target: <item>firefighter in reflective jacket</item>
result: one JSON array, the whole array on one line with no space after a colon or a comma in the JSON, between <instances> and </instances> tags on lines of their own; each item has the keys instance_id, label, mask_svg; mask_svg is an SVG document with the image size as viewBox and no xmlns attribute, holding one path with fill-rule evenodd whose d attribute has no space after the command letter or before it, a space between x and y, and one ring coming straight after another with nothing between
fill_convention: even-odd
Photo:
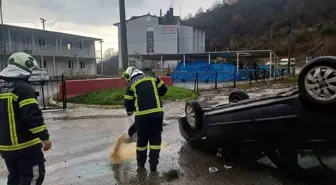
<instances>
[{"instance_id":1,"label":"firefighter in reflective jacket","mask_svg":"<svg viewBox=\"0 0 336 185\"><path fill-rule=\"evenodd\" d=\"M32 184L41 185L44 180L45 170L44 162L45 162L44 156L41 147L45 152L51 148L51 143L49 139L49 135L40 109L36 97L36 93L30 84L28 84L28 79L34 69L38 69L38 65L35 59L26 53L18 52L9 57L8 61L8 65L0 74L0 153L5 162L9 173L7 185L25 185Z\"/></svg>"},{"instance_id":2,"label":"firefighter in reflective jacket","mask_svg":"<svg viewBox=\"0 0 336 185\"><path fill-rule=\"evenodd\" d=\"M129 67L124 73L123 76L128 83L125 94L124 99L124 104L126 108L127 113L130 117L135 111L135 123L137 135L137 159L138 169L143 169L147 159L147 154L148 142L149 144L149 157L150 169L153 173L157 170L157 166L159 162L159 156L161 148L161 135L162 131L163 117L164 113L162 107L162 103L160 97L165 95L167 91L167 86L163 82L163 81L156 77L151 77L146 75L141 71L133 67Z\"/></svg>"}]
</instances>

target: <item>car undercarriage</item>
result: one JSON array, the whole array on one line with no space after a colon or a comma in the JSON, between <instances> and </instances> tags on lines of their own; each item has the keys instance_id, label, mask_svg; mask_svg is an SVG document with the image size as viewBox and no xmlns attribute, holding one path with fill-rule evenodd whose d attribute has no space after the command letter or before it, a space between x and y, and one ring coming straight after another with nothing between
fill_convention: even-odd
<instances>
[{"instance_id":1,"label":"car undercarriage","mask_svg":"<svg viewBox=\"0 0 336 185\"><path fill-rule=\"evenodd\" d=\"M286 92L266 97L251 99L244 91L238 90L232 91L229 96L229 103L215 106L216 107L203 107L196 101L190 101L186 103L185 110L185 116L179 119L180 133L188 142L192 147L209 146L218 150L217 156L229 159L243 157L255 161L261 161L266 158L270 161L272 166L288 174L298 176L311 176L311 173L317 174L316 171L320 171L324 174L335 174L336 164L336 147L335 143L336 139L336 125L333 121L336 117L336 57L320 57L314 59L305 65L301 71L298 78L298 88L294 88Z\"/></svg>"}]
</instances>

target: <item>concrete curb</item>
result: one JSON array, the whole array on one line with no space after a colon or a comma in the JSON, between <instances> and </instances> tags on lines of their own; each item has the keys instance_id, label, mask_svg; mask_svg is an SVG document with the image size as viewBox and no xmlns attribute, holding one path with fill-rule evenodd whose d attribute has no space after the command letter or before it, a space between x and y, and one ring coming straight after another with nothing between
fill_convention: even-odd
<instances>
[{"instance_id":1,"label":"concrete curb","mask_svg":"<svg viewBox=\"0 0 336 185\"><path fill-rule=\"evenodd\" d=\"M78 116L64 116L48 118L44 118L47 120L73 120L86 119L103 118L125 118L128 116L124 115L108 115L105 114L101 115L94 115ZM167 120L173 120L178 119L183 116L165 116L164 119Z\"/></svg>"},{"instance_id":2,"label":"concrete curb","mask_svg":"<svg viewBox=\"0 0 336 185\"><path fill-rule=\"evenodd\" d=\"M125 107L122 105L93 105L83 104L67 103L67 107L80 107L95 108L112 109L120 109ZM63 108L63 104L62 102L58 102L53 99L53 96L48 99L48 103L49 105L54 107Z\"/></svg>"}]
</instances>

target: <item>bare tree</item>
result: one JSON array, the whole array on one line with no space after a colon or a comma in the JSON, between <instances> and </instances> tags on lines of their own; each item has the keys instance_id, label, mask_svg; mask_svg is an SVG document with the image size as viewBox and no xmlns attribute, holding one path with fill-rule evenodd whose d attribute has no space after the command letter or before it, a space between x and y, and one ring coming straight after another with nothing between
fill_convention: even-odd
<instances>
[{"instance_id":1,"label":"bare tree","mask_svg":"<svg viewBox=\"0 0 336 185\"><path fill-rule=\"evenodd\" d=\"M114 48L109 48L104 52L103 61L104 61L108 60L114 56L116 56L118 54L117 51L116 52Z\"/></svg>"},{"instance_id":2,"label":"bare tree","mask_svg":"<svg viewBox=\"0 0 336 185\"><path fill-rule=\"evenodd\" d=\"M204 13L204 11L202 7L201 7L196 11L195 16L195 17L203 13Z\"/></svg>"},{"instance_id":3,"label":"bare tree","mask_svg":"<svg viewBox=\"0 0 336 185\"><path fill-rule=\"evenodd\" d=\"M192 18L192 14L190 13L188 13L185 18L185 20L187 20L191 18Z\"/></svg>"}]
</instances>

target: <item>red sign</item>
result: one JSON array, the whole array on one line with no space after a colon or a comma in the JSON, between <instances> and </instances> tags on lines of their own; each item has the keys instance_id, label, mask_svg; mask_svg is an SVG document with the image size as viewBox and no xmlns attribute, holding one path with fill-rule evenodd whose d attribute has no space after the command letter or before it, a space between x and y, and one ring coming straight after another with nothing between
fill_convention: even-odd
<instances>
[{"instance_id":1,"label":"red sign","mask_svg":"<svg viewBox=\"0 0 336 185\"><path fill-rule=\"evenodd\" d=\"M166 34L172 34L176 33L176 26L171 26L167 27L164 27L164 29L163 33Z\"/></svg>"}]
</instances>

